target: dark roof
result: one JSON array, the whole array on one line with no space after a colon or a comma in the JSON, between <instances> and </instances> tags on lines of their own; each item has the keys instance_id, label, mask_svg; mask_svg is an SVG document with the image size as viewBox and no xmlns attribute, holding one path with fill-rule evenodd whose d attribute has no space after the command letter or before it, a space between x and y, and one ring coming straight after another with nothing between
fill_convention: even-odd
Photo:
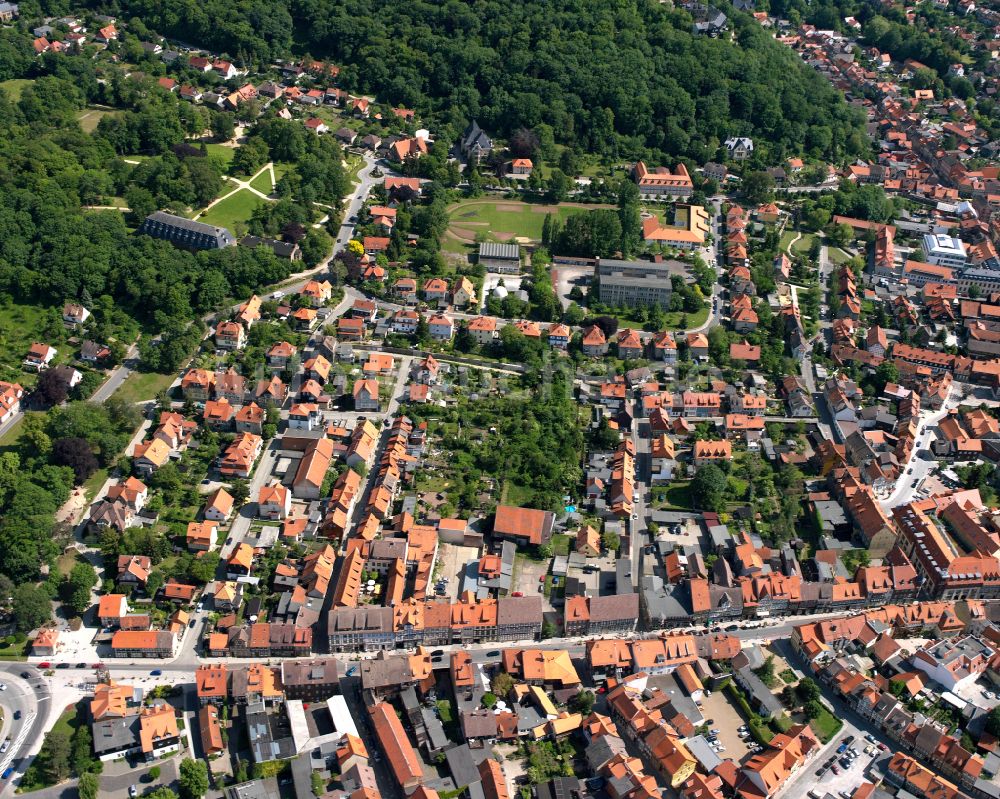
<instances>
[{"instance_id":1,"label":"dark roof","mask_svg":"<svg viewBox=\"0 0 1000 799\"><path fill-rule=\"evenodd\" d=\"M138 714L119 718L109 718L93 723L92 732L94 750L97 755L121 750L126 747L131 747L138 744L140 723Z\"/></svg>"},{"instance_id":2,"label":"dark roof","mask_svg":"<svg viewBox=\"0 0 1000 799\"><path fill-rule=\"evenodd\" d=\"M478 145L481 149L488 149L492 148L492 141L488 135L480 128L477 121L473 120L469 125L463 135L462 144L463 149L468 150Z\"/></svg>"},{"instance_id":3,"label":"dark roof","mask_svg":"<svg viewBox=\"0 0 1000 799\"><path fill-rule=\"evenodd\" d=\"M361 631L392 631L392 608L369 606L356 608L338 608L331 610L328 616L328 633L331 635L342 632Z\"/></svg>"},{"instance_id":4,"label":"dark roof","mask_svg":"<svg viewBox=\"0 0 1000 799\"><path fill-rule=\"evenodd\" d=\"M519 259L520 255L520 251L518 245L497 243L493 242L482 242L479 248L479 257L494 258Z\"/></svg>"},{"instance_id":5,"label":"dark roof","mask_svg":"<svg viewBox=\"0 0 1000 799\"><path fill-rule=\"evenodd\" d=\"M298 252L299 248L297 244L282 241L268 238L263 238L251 235L246 235L240 241L240 245L251 248L255 248L259 246L265 246L271 249L276 256L284 258L291 258Z\"/></svg>"},{"instance_id":6,"label":"dark roof","mask_svg":"<svg viewBox=\"0 0 1000 799\"><path fill-rule=\"evenodd\" d=\"M282 683L286 688L292 686L326 685L339 681L338 662L333 657L306 661L286 660L282 661Z\"/></svg>"},{"instance_id":7,"label":"dark roof","mask_svg":"<svg viewBox=\"0 0 1000 799\"><path fill-rule=\"evenodd\" d=\"M497 615L497 626L516 624L542 624L542 598L538 594L521 597L506 597L498 600Z\"/></svg>"},{"instance_id":8,"label":"dark roof","mask_svg":"<svg viewBox=\"0 0 1000 799\"><path fill-rule=\"evenodd\" d=\"M248 706L245 717L252 758L256 764L281 759L288 759L295 756L296 752L289 724L283 707L279 707L276 712L268 713L261 701Z\"/></svg>"},{"instance_id":9,"label":"dark roof","mask_svg":"<svg viewBox=\"0 0 1000 799\"><path fill-rule=\"evenodd\" d=\"M147 216L146 221L152 221L161 223L172 227L210 236L214 236L223 231L228 234L230 233L227 229L188 219L161 211L157 211Z\"/></svg>"},{"instance_id":10,"label":"dark roof","mask_svg":"<svg viewBox=\"0 0 1000 799\"><path fill-rule=\"evenodd\" d=\"M461 712L460 717L462 731L465 738L492 738L496 736L498 728L496 716L491 710L478 709L476 710L465 710Z\"/></svg>"},{"instance_id":11,"label":"dark roof","mask_svg":"<svg viewBox=\"0 0 1000 799\"><path fill-rule=\"evenodd\" d=\"M590 622L595 622L628 619L638 619L639 612L638 593L624 593L604 596L595 596L590 598Z\"/></svg>"},{"instance_id":12,"label":"dark roof","mask_svg":"<svg viewBox=\"0 0 1000 799\"><path fill-rule=\"evenodd\" d=\"M386 657L379 656L361 664L361 671L362 685L364 689L375 689L390 686L401 686L411 684L413 679L408 656L401 655Z\"/></svg>"}]
</instances>

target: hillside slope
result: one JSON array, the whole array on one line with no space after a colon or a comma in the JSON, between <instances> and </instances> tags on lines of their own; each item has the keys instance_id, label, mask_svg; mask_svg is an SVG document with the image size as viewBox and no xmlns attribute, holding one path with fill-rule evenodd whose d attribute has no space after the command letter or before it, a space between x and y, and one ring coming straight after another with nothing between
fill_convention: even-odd
<instances>
[{"instance_id":1,"label":"hillside slope","mask_svg":"<svg viewBox=\"0 0 1000 799\"><path fill-rule=\"evenodd\" d=\"M342 81L350 90L376 94L380 100L417 108L428 120L458 129L475 116L486 129L505 135L523 127L549 126L556 142L615 157L646 157L656 162L686 156L699 163L716 157L720 142L731 135L751 135L768 144L762 155L770 162L801 152L836 161L867 151L860 117L829 84L746 15L731 14L735 40L718 40L692 34L690 14L649 0L490 0L419 2L403 0L122 0L93 3L97 8L141 19L153 30L257 64L297 52L342 64Z\"/></svg>"}]
</instances>

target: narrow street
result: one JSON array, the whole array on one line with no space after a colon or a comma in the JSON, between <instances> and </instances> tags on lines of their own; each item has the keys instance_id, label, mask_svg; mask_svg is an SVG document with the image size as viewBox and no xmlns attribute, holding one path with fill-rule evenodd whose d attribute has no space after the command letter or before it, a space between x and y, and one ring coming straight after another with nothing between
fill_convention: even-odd
<instances>
[{"instance_id":1,"label":"narrow street","mask_svg":"<svg viewBox=\"0 0 1000 799\"><path fill-rule=\"evenodd\" d=\"M927 448L933 438L933 428L953 409L961 405L962 391L958 384L952 383L947 397L938 411L921 411L919 419L919 424L909 461L901 466L900 475L888 496L879 495L880 504L887 511L911 501L924 479L936 469L938 465L936 459L926 459L920 456L920 451Z\"/></svg>"}]
</instances>

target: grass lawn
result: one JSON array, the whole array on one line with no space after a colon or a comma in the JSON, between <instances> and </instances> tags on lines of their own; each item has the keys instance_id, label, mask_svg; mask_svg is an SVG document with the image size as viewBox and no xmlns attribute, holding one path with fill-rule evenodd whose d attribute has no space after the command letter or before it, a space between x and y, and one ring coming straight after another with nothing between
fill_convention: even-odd
<instances>
[{"instance_id":1,"label":"grass lawn","mask_svg":"<svg viewBox=\"0 0 1000 799\"><path fill-rule=\"evenodd\" d=\"M779 251L787 252L790 244L797 234L796 231L786 229L782 234L779 241Z\"/></svg>"},{"instance_id":2,"label":"grass lawn","mask_svg":"<svg viewBox=\"0 0 1000 799\"><path fill-rule=\"evenodd\" d=\"M107 469L99 469L86 481L83 486L85 494L89 501L93 500L107 479L109 474Z\"/></svg>"},{"instance_id":3,"label":"grass lawn","mask_svg":"<svg viewBox=\"0 0 1000 799\"><path fill-rule=\"evenodd\" d=\"M4 90L13 102L19 101L25 89L29 86L34 83L34 79L13 79L0 82L0 89Z\"/></svg>"},{"instance_id":4,"label":"grass lawn","mask_svg":"<svg viewBox=\"0 0 1000 799\"><path fill-rule=\"evenodd\" d=\"M153 399L162 391L168 388L174 379L174 375L151 372L133 372L128 376L120 387L114 392L113 397L124 400L131 403L135 403Z\"/></svg>"},{"instance_id":5,"label":"grass lawn","mask_svg":"<svg viewBox=\"0 0 1000 799\"><path fill-rule=\"evenodd\" d=\"M73 551L65 552L57 558L57 567L60 574L65 577L69 575L73 567L80 559L79 555L74 549Z\"/></svg>"},{"instance_id":6,"label":"grass lawn","mask_svg":"<svg viewBox=\"0 0 1000 799\"><path fill-rule=\"evenodd\" d=\"M851 260L851 256L839 247L828 247L828 255L830 260L833 264L838 265L845 263Z\"/></svg>"},{"instance_id":7,"label":"grass lawn","mask_svg":"<svg viewBox=\"0 0 1000 799\"><path fill-rule=\"evenodd\" d=\"M290 172L294 171L295 167L294 164L288 163L274 163L273 168L276 182L280 181L283 176Z\"/></svg>"},{"instance_id":8,"label":"grass lawn","mask_svg":"<svg viewBox=\"0 0 1000 799\"><path fill-rule=\"evenodd\" d=\"M37 380L37 374L22 370L22 361L33 342L48 343L58 350L53 365L68 363L72 354L69 346L65 344L67 334L61 320L61 314L58 309L47 309L37 305L0 301L0 353L0 379L18 383L27 389L33 386Z\"/></svg>"},{"instance_id":9,"label":"grass lawn","mask_svg":"<svg viewBox=\"0 0 1000 799\"><path fill-rule=\"evenodd\" d=\"M197 220L204 223L228 228L232 233L237 225L247 225L255 209L267 201L246 190L240 190L218 203L202 215L198 216Z\"/></svg>"},{"instance_id":10,"label":"grass lawn","mask_svg":"<svg viewBox=\"0 0 1000 799\"><path fill-rule=\"evenodd\" d=\"M270 194L273 190L274 187L271 179L270 170L264 169L258 176L248 184L253 188L266 194Z\"/></svg>"},{"instance_id":11,"label":"grass lawn","mask_svg":"<svg viewBox=\"0 0 1000 799\"><path fill-rule=\"evenodd\" d=\"M26 651L30 643L27 638L23 641L15 642L8 646L0 639L0 660L26 660Z\"/></svg>"},{"instance_id":12,"label":"grass lawn","mask_svg":"<svg viewBox=\"0 0 1000 799\"><path fill-rule=\"evenodd\" d=\"M472 253L477 249L475 245L465 243L445 234L442 238L440 244L442 252L455 255L466 256Z\"/></svg>"},{"instance_id":13,"label":"grass lawn","mask_svg":"<svg viewBox=\"0 0 1000 799\"><path fill-rule=\"evenodd\" d=\"M454 719L452 707L452 703L446 699L438 700L436 703L442 723L451 723Z\"/></svg>"},{"instance_id":14,"label":"grass lawn","mask_svg":"<svg viewBox=\"0 0 1000 799\"><path fill-rule=\"evenodd\" d=\"M706 305L696 313L670 312L665 313L666 322L665 328L671 330L685 329L699 327L707 321L710 307ZM603 313L601 315L611 316L618 319L620 326L641 329L646 322L627 314ZM442 242L442 249L446 251L449 240L446 236ZM471 248L465 247L460 251L466 253L471 252Z\"/></svg>"},{"instance_id":15,"label":"grass lawn","mask_svg":"<svg viewBox=\"0 0 1000 799\"><path fill-rule=\"evenodd\" d=\"M450 220L449 230L460 238L472 240L477 234L484 233L500 241L509 241L517 237L540 241L544 218L549 212L563 221L573 214L610 206L592 205L551 205L527 203L516 200L494 200L474 199L455 204L448 208Z\"/></svg>"},{"instance_id":16,"label":"grass lawn","mask_svg":"<svg viewBox=\"0 0 1000 799\"><path fill-rule=\"evenodd\" d=\"M34 411L27 411L18 422L8 429L0 438L0 453L11 450L16 448L25 429L24 420L28 415L42 415L42 412Z\"/></svg>"},{"instance_id":17,"label":"grass lawn","mask_svg":"<svg viewBox=\"0 0 1000 799\"><path fill-rule=\"evenodd\" d=\"M811 234L803 234L801 238L794 243L791 248L792 252L803 256L808 254L815 238L815 236Z\"/></svg>"},{"instance_id":18,"label":"grass lawn","mask_svg":"<svg viewBox=\"0 0 1000 799\"><path fill-rule=\"evenodd\" d=\"M551 544L554 555L568 555L570 547L571 539L569 535L561 534L556 534L552 536Z\"/></svg>"},{"instance_id":19,"label":"grass lawn","mask_svg":"<svg viewBox=\"0 0 1000 799\"><path fill-rule=\"evenodd\" d=\"M90 133L94 131L103 117L119 115L121 112L113 109L109 109L89 107L77 112L76 117L85 133Z\"/></svg>"},{"instance_id":20,"label":"grass lawn","mask_svg":"<svg viewBox=\"0 0 1000 799\"><path fill-rule=\"evenodd\" d=\"M80 723L78 711L76 705L70 705L58 719L51 730L46 735L46 740L40 753L26 771L21 781L19 791L25 793L48 787L53 784L50 779L47 766L50 755L48 744L48 738L53 732L58 731L70 737Z\"/></svg>"},{"instance_id":21,"label":"grass lawn","mask_svg":"<svg viewBox=\"0 0 1000 799\"><path fill-rule=\"evenodd\" d=\"M686 326L682 324L682 320L685 314L677 312L666 313L668 329L678 329L682 327L698 327L702 325L707 321L709 313L709 306L707 305L695 313L686 314L687 320Z\"/></svg>"},{"instance_id":22,"label":"grass lawn","mask_svg":"<svg viewBox=\"0 0 1000 799\"><path fill-rule=\"evenodd\" d=\"M692 502L690 490L690 481L673 481L665 493L667 503L664 508L673 508L686 510L692 508Z\"/></svg>"},{"instance_id":23,"label":"grass lawn","mask_svg":"<svg viewBox=\"0 0 1000 799\"><path fill-rule=\"evenodd\" d=\"M227 170L234 157L237 148L226 146L216 143L208 143L206 146L208 156L221 160L224 164Z\"/></svg>"},{"instance_id":24,"label":"grass lawn","mask_svg":"<svg viewBox=\"0 0 1000 799\"><path fill-rule=\"evenodd\" d=\"M501 504L520 506L525 506L530 503L533 492L531 488L520 486L508 480L504 484L502 495Z\"/></svg>"},{"instance_id":25,"label":"grass lawn","mask_svg":"<svg viewBox=\"0 0 1000 799\"><path fill-rule=\"evenodd\" d=\"M809 723L815 733L822 743L827 743L842 729L843 725L842 721L836 717L824 706L820 715L815 719L810 720Z\"/></svg>"},{"instance_id":26,"label":"grass lawn","mask_svg":"<svg viewBox=\"0 0 1000 799\"><path fill-rule=\"evenodd\" d=\"M360 182L359 173L364 166L365 163L363 158L352 153L346 155L347 169L350 176L352 183L356 184Z\"/></svg>"}]
</instances>

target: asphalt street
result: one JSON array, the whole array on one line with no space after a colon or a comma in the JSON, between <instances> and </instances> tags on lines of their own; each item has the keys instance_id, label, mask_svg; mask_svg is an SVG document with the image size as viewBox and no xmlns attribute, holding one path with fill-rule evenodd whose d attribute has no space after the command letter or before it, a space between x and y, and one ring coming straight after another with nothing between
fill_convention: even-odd
<instances>
[{"instance_id":1,"label":"asphalt street","mask_svg":"<svg viewBox=\"0 0 1000 799\"><path fill-rule=\"evenodd\" d=\"M0 702L5 718L5 740L11 741L8 750L0 756L0 774L5 773L9 767L15 771L6 779L0 780L0 794L11 793L11 787L23 774L41 743L48 725L51 708L51 694L47 682L35 667L24 663L0 663L0 681L8 687L0 692ZM27 678L20 676L27 673Z\"/></svg>"}]
</instances>

